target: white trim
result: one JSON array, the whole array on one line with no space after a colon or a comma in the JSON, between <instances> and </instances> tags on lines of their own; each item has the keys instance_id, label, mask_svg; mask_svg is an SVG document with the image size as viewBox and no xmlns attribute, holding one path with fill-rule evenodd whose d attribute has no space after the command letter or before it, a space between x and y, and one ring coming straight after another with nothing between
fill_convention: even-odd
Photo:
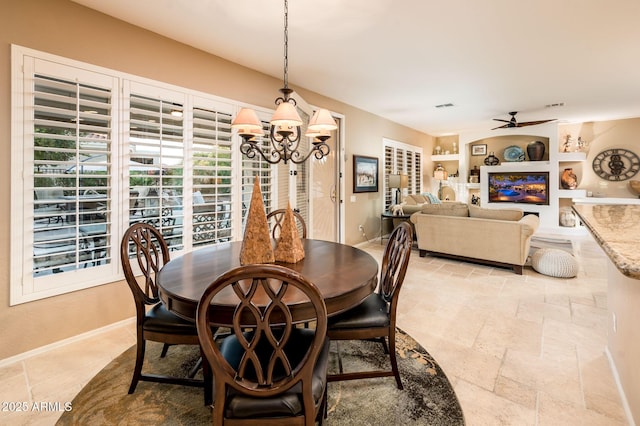
<instances>
[{"instance_id":1,"label":"white trim","mask_svg":"<svg viewBox=\"0 0 640 426\"><path fill-rule=\"evenodd\" d=\"M12 89L11 110L11 163L18 166L12 168L11 179L12 216L10 225L10 306L117 281L123 278L119 258L119 245L128 217L128 182L118 165L129 153L122 151L128 140L127 111L125 107L129 104L126 88L136 93L154 93L165 100L178 98L185 108L203 100L215 104L222 104L234 115L240 107L248 106L267 116L272 110L243 103L202 92L166 83L12 44L11 49L11 85ZM112 166L114 171L112 184L111 245L111 263L73 272L48 277L36 278L43 284L49 281L62 282L65 286L47 285L35 286L32 264L24 261L32 258L33 232L28 232L29 206L24 206L28 200L29 186L33 186L32 173L25 169L25 156L30 151L23 143L34 127L25 115L29 109L25 102L25 85L31 83L25 80L25 67L37 63L55 67L73 69L73 75L89 75L112 82L112 108L116 108L112 125ZM240 139L234 131L232 135L232 197L237 203L233 220L232 239L242 239L242 157L238 150ZM185 128L183 139L186 147L193 142L191 128ZM182 240L186 251L192 248L192 241L186 239L190 232L186 232ZM187 166L183 179L193 176ZM185 165L191 161L186 149L184 159ZM277 178L277 168L271 167L271 176ZM193 185L191 180L184 185ZM70 278L60 280L62 276ZM193 119L187 114L186 119ZM184 225L189 226L188 219Z\"/></svg>"},{"instance_id":2,"label":"white trim","mask_svg":"<svg viewBox=\"0 0 640 426\"><path fill-rule=\"evenodd\" d=\"M383 137L381 160L382 159L380 168L382 172L380 189L382 193L381 201L381 211L385 210L385 195L387 190L386 185L386 181L384 177L386 163L386 159L385 155L387 147L392 148L394 153L394 158L395 160L396 150L400 150L405 153L410 152L414 154L413 160L415 163L415 155L419 154L420 158L418 175L421 192L424 192L425 187L423 177L424 165L423 167L424 157L424 151L421 146L413 145ZM412 170L412 174L410 177L415 179L414 173L415 175L416 170ZM405 168L407 159L405 155L403 162ZM394 169L397 163L397 160L393 165ZM409 185L413 188L413 182Z\"/></svg>"},{"instance_id":3,"label":"white trim","mask_svg":"<svg viewBox=\"0 0 640 426\"><path fill-rule=\"evenodd\" d=\"M47 352L85 339L91 337L104 333L125 325L135 325L136 317L132 317L127 319L123 320L83 333L49 344L0 360L0 368L16 363L37 355L43 354Z\"/></svg>"},{"instance_id":4,"label":"white trim","mask_svg":"<svg viewBox=\"0 0 640 426\"><path fill-rule=\"evenodd\" d=\"M613 376L621 401L625 414L627 420L630 426L635 426L636 424L633 417L629 403L621 383L620 377L614 361L612 355L608 346L606 346L605 351Z\"/></svg>"},{"instance_id":5,"label":"white trim","mask_svg":"<svg viewBox=\"0 0 640 426\"><path fill-rule=\"evenodd\" d=\"M339 211L339 227L338 234L340 243L344 243L346 239L346 182L346 144L345 139L347 123L346 122L347 120L344 114L332 113L332 115L340 119L340 134L338 139L336 148L338 157L337 159L338 169L337 171L339 191L338 195Z\"/></svg>"}]
</instances>

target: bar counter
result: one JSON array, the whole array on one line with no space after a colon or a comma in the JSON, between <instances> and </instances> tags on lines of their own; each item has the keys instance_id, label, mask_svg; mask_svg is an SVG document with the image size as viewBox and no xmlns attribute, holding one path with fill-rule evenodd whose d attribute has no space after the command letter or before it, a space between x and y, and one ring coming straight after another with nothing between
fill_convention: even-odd
<instances>
[{"instance_id":1,"label":"bar counter","mask_svg":"<svg viewBox=\"0 0 640 426\"><path fill-rule=\"evenodd\" d=\"M607 345L606 352L618 386L628 424L640 424L640 339L638 339L638 324L640 324L640 204L594 204L573 205L575 211L607 255L607 309L609 313L607 324Z\"/></svg>"},{"instance_id":2,"label":"bar counter","mask_svg":"<svg viewBox=\"0 0 640 426\"><path fill-rule=\"evenodd\" d=\"M573 205L574 210L613 263L622 274L633 279L640 279L640 205L605 204Z\"/></svg>"}]
</instances>

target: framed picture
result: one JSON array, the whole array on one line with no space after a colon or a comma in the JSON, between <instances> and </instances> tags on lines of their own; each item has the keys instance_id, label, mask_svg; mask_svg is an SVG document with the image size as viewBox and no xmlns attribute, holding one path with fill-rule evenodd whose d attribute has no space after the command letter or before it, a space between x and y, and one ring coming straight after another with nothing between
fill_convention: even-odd
<instances>
[{"instance_id":1,"label":"framed picture","mask_svg":"<svg viewBox=\"0 0 640 426\"><path fill-rule=\"evenodd\" d=\"M472 145L471 148L471 155L475 156L486 155L487 153L487 145L485 144L478 144L476 145Z\"/></svg>"},{"instance_id":2,"label":"framed picture","mask_svg":"<svg viewBox=\"0 0 640 426\"><path fill-rule=\"evenodd\" d=\"M378 192L378 158L365 156L353 155L353 193L372 192Z\"/></svg>"}]
</instances>

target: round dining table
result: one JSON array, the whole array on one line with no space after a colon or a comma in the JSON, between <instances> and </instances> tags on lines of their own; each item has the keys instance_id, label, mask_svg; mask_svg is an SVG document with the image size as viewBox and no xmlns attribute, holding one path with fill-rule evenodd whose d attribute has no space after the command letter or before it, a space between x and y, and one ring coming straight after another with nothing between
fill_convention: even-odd
<instances>
[{"instance_id":1,"label":"round dining table","mask_svg":"<svg viewBox=\"0 0 640 426\"><path fill-rule=\"evenodd\" d=\"M305 258L296 263L274 262L300 273L317 286L323 297L329 316L337 314L357 305L375 290L377 285L378 265L375 259L364 251L352 246L328 241L309 239L302 239L305 252ZM155 278L160 298L167 308L182 318L194 320L198 303L206 288L224 273L240 265L241 241L213 245L198 249L171 260L162 267ZM232 291L220 293L214 298L210 312L212 324L223 326L232 324L233 313L239 300ZM293 294L286 302L294 317L297 309L301 314L308 311L308 307ZM258 298L253 300L258 306L262 301ZM310 318L298 317L301 321ZM264 297L265 305L268 299Z\"/></svg>"}]
</instances>

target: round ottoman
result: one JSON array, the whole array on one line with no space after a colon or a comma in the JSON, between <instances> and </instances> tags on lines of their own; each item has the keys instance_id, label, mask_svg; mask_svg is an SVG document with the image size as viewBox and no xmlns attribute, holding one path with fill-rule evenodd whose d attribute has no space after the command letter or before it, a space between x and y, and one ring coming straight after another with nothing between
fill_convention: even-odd
<instances>
[{"instance_id":1,"label":"round ottoman","mask_svg":"<svg viewBox=\"0 0 640 426\"><path fill-rule=\"evenodd\" d=\"M544 248L538 250L533 253L531 263L534 270L542 274L554 277L563 278L571 278L576 276L578 272L578 264L575 258L570 254L565 251L557 249Z\"/></svg>"}]
</instances>

